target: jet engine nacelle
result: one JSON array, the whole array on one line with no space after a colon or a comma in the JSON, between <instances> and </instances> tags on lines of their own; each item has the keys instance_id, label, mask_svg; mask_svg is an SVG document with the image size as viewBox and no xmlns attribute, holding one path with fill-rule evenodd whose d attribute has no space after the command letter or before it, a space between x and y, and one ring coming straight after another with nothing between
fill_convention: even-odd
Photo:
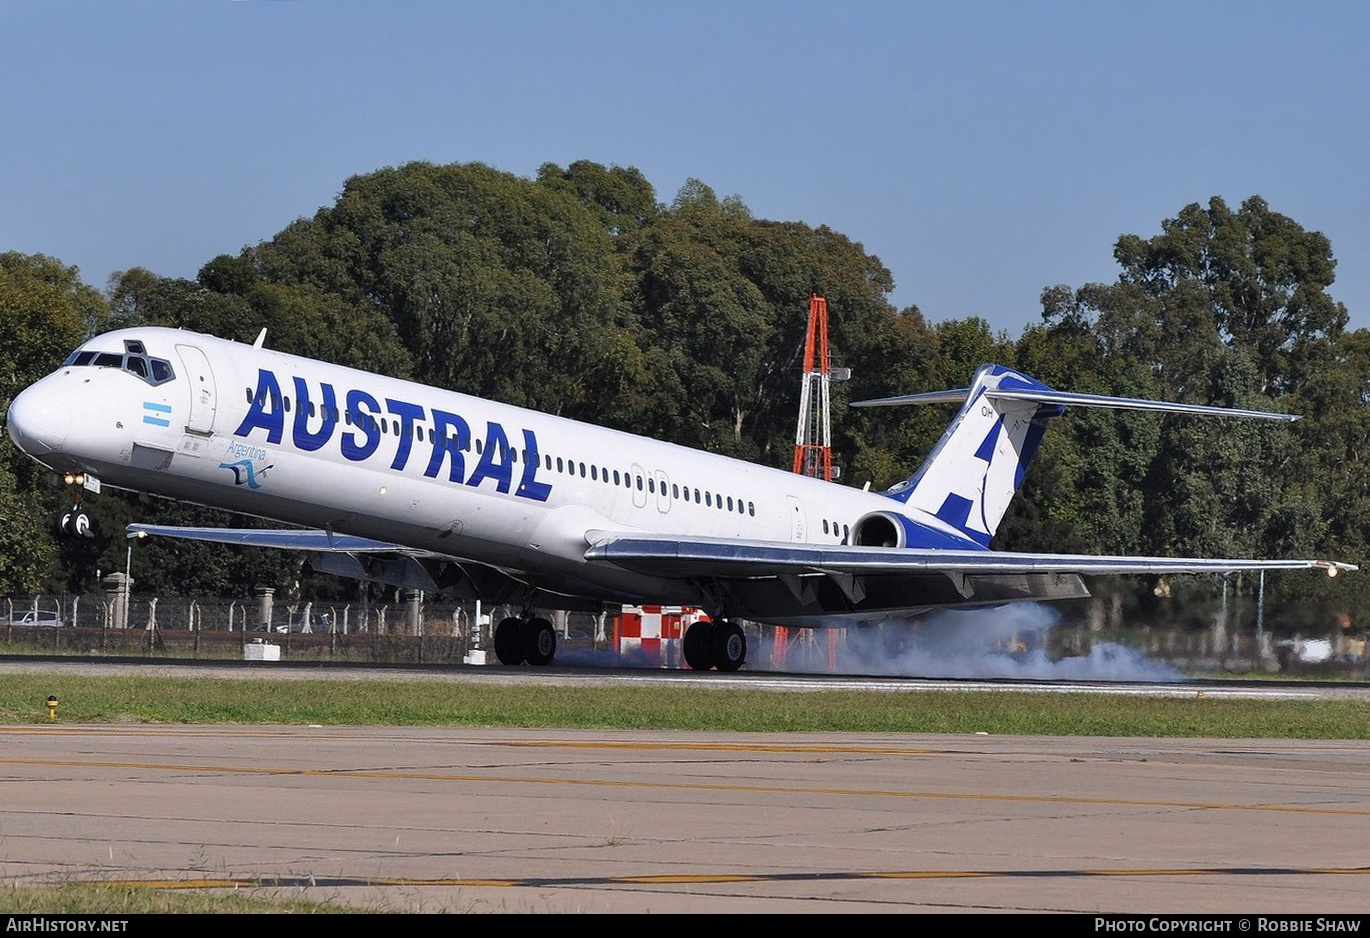
<instances>
[{"instance_id":1,"label":"jet engine nacelle","mask_svg":"<svg viewBox=\"0 0 1370 938\"><path fill-rule=\"evenodd\" d=\"M896 512L886 511L875 511L862 516L852 528L851 542L854 546L902 548L909 544L908 532L909 520Z\"/></svg>"}]
</instances>

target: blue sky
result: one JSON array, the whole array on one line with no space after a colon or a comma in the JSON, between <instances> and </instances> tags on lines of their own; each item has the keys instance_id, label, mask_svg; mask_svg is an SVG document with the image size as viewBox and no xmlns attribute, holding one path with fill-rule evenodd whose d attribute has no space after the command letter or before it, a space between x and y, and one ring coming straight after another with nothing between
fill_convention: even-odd
<instances>
[{"instance_id":1,"label":"blue sky","mask_svg":"<svg viewBox=\"0 0 1370 938\"><path fill-rule=\"evenodd\" d=\"M860 242L894 273L896 305L917 304L932 321L978 315L1014 335L1037 318L1043 286L1115 279L1112 244L1122 232L1151 236L1186 204L1221 195L1234 207L1250 195L1330 238L1339 263L1333 296L1347 304L1354 327L1370 324L1370 4L1343 2L827 2L427 2L128 0L119 3L0 1L0 250L52 253L101 288L112 271L140 265L167 276L192 277L209 258L269 238L291 221L332 202L349 176L408 161L482 162L522 176L579 159L638 167L668 203L689 176L743 199L757 217L825 224Z\"/></svg>"}]
</instances>

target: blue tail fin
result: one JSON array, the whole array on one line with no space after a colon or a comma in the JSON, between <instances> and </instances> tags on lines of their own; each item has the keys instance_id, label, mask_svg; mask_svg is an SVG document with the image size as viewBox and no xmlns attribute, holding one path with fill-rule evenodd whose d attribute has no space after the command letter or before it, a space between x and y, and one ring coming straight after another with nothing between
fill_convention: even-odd
<instances>
[{"instance_id":1,"label":"blue tail fin","mask_svg":"<svg viewBox=\"0 0 1370 938\"><path fill-rule=\"evenodd\" d=\"M1032 400L1002 399L991 393L996 390L1042 392L1051 390L1033 379L1001 366L985 365L978 370L969 389L922 396L926 401L955 399L950 395L965 395L962 408L916 474L888 491L889 496L938 518L987 548L1041 441L1048 419L1063 412L1060 404L1045 404ZM920 402L906 398L901 402Z\"/></svg>"}]
</instances>

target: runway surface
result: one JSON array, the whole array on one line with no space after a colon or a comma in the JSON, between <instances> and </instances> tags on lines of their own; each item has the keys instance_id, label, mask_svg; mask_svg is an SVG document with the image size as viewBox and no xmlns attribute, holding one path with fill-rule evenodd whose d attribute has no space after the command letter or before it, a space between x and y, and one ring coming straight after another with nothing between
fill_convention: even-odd
<instances>
[{"instance_id":1,"label":"runway surface","mask_svg":"<svg viewBox=\"0 0 1370 938\"><path fill-rule=\"evenodd\" d=\"M0 875L6 882L126 881L144 888L235 887L349 903L383 911L720 913L950 911L1363 913L1370 884L1370 745L1354 742L543 731L539 730L55 725L0 728Z\"/></svg>"}]
</instances>

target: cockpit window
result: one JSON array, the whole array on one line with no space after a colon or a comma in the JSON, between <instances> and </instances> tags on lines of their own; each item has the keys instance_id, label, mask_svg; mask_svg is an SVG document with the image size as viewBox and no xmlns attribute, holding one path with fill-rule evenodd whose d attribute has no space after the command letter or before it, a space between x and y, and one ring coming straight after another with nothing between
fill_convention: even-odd
<instances>
[{"instance_id":1,"label":"cockpit window","mask_svg":"<svg viewBox=\"0 0 1370 938\"><path fill-rule=\"evenodd\" d=\"M154 386L173 380L176 374L168 360L149 356L142 341L124 340L124 354L109 351L78 350L72 353L64 363L64 367L83 367L88 366L118 368L136 376Z\"/></svg>"}]
</instances>

